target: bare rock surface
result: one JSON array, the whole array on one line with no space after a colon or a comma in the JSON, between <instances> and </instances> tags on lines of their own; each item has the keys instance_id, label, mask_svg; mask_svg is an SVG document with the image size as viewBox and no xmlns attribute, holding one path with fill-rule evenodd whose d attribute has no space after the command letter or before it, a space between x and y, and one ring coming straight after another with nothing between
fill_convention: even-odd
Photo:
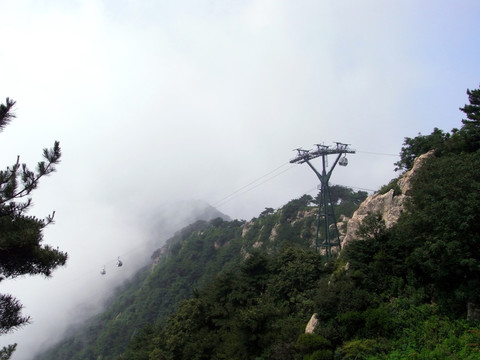
<instances>
[{"instance_id":1,"label":"bare rock surface","mask_svg":"<svg viewBox=\"0 0 480 360\"><path fill-rule=\"evenodd\" d=\"M312 334L313 334L315 330L319 323L319 320L317 319L317 315L318 314L314 313L306 326L305 333Z\"/></svg>"},{"instance_id":2,"label":"bare rock surface","mask_svg":"<svg viewBox=\"0 0 480 360\"><path fill-rule=\"evenodd\" d=\"M411 179L427 157L428 158L434 153L431 151L418 157L415 161L412 169L402 174L398 180L398 185L402 193L395 196L393 188L384 194L377 193L370 196L365 200L355 212L352 217L347 223L347 229L345 235L342 240L342 247L351 240L355 238L357 232L364 218L370 213L380 213L384 220L387 228L391 227L398 219L404 210L405 199L408 197L408 193L411 187Z\"/></svg>"}]
</instances>

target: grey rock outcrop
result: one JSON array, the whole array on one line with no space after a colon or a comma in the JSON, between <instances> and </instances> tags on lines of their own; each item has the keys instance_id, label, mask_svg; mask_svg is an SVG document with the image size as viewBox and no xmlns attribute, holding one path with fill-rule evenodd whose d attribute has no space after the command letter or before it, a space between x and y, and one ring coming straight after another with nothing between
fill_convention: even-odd
<instances>
[{"instance_id":1,"label":"grey rock outcrop","mask_svg":"<svg viewBox=\"0 0 480 360\"><path fill-rule=\"evenodd\" d=\"M411 187L411 181L412 177L425 160L433 154L433 150L418 157L415 161L412 169L402 174L398 180L398 186L401 190L401 194L394 195L394 189L391 189L387 192L383 194L376 193L368 197L353 214L352 218L348 220L346 233L342 240L342 247L351 240L355 238L357 232L364 218L370 213L380 213L384 220L387 228L391 227L398 219L404 210L405 199L408 197L408 193Z\"/></svg>"},{"instance_id":2,"label":"grey rock outcrop","mask_svg":"<svg viewBox=\"0 0 480 360\"><path fill-rule=\"evenodd\" d=\"M312 334L313 334L315 330L319 323L319 320L317 319L317 315L318 314L314 313L306 326L305 333Z\"/></svg>"}]
</instances>

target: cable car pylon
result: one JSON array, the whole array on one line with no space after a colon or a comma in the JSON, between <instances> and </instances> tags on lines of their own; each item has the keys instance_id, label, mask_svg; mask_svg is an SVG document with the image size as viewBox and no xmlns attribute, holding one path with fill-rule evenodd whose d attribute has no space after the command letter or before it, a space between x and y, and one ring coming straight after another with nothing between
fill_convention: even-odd
<instances>
[{"instance_id":1,"label":"cable car pylon","mask_svg":"<svg viewBox=\"0 0 480 360\"><path fill-rule=\"evenodd\" d=\"M317 252L319 246L325 247L325 256L329 259L332 255L331 247L337 247L340 251L341 245L338 228L330 193L329 180L334 169L337 163L342 166L347 166L348 162L346 155L348 153L355 153L355 150L350 149L348 144L337 142L335 146L328 146L319 144L315 144L317 150L304 150L300 148L296 149L298 155L289 162L298 164L307 163L317 176L320 181L319 189L320 191L320 197L318 207L317 226L316 230L315 249ZM322 171L320 172L314 167L310 161L318 157L322 157ZM328 155L337 155L333 164L327 172L328 162ZM319 236L322 218L323 220L323 241L319 245ZM333 222L333 234L330 233L330 226Z\"/></svg>"}]
</instances>

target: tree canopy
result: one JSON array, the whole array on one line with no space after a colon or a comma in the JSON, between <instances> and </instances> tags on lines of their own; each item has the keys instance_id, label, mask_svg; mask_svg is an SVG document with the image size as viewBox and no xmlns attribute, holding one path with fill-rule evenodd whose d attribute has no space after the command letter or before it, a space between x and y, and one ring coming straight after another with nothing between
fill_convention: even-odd
<instances>
[{"instance_id":1,"label":"tree canopy","mask_svg":"<svg viewBox=\"0 0 480 360\"><path fill-rule=\"evenodd\" d=\"M460 129L454 128L449 132L445 132L438 128L434 128L431 134L427 135L418 134L415 138L405 137L404 141L400 154L400 160L394 164L396 166L395 170L407 171L413 167L413 162L415 158L431 150L436 150L436 154L449 153L474 152L480 149L480 89L476 89L472 90L468 89L467 92L469 103L459 109L468 117L462 120L462 126Z\"/></svg>"}]
</instances>

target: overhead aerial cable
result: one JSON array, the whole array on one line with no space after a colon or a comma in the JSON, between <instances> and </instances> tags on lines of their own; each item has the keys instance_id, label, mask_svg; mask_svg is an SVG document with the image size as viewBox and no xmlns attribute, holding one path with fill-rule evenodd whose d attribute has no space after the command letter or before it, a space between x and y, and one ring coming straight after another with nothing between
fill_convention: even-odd
<instances>
[{"instance_id":1,"label":"overhead aerial cable","mask_svg":"<svg viewBox=\"0 0 480 360\"><path fill-rule=\"evenodd\" d=\"M357 150L357 153L362 153L366 154L379 155L387 156L400 157L400 154L383 153L377 152L361 151Z\"/></svg>"},{"instance_id":2,"label":"overhead aerial cable","mask_svg":"<svg viewBox=\"0 0 480 360\"><path fill-rule=\"evenodd\" d=\"M337 164L343 166L348 166L348 160L346 157L346 153L360 153L376 155L391 156L400 156L395 154L364 151L350 151L347 144L340 143L336 143L336 147L333 147L317 144L317 150L304 150L300 148L295 149L298 153L296 158L279 166L226 196L222 198L213 204L216 207L220 207L237 197L242 195L268 182L292 169L295 166L290 166L285 169L281 169L285 166L294 163L308 163L312 158L321 157L324 162L323 166L328 168L328 155L340 155L336 160L333 167ZM348 186L354 189L374 192L377 190ZM339 245L327 240L327 255L328 253L329 247ZM117 259L117 267L122 267L123 263L119 256ZM106 274L105 265L100 272L103 276ZM309 193L313 191L317 188L313 188L307 192ZM321 216L326 217L326 212ZM329 174L321 174L325 175Z\"/></svg>"},{"instance_id":3,"label":"overhead aerial cable","mask_svg":"<svg viewBox=\"0 0 480 360\"><path fill-rule=\"evenodd\" d=\"M234 198L244 194L260 186L287 171L293 168L295 166L291 166L273 175L272 174L276 172L286 165L290 165L288 162L281 165L273 170L242 187L225 197L214 203L213 206L220 207ZM271 176L264 180L270 174ZM263 179L263 181L259 181Z\"/></svg>"},{"instance_id":4,"label":"overhead aerial cable","mask_svg":"<svg viewBox=\"0 0 480 360\"><path fill-rule=\"evenodd\" d=\"M281 168L289 164L287 162L260 177L253 181L238 189L216 202L211 205L216 207L220 207L229 202L235 198L244 194L268 182L281 175L287 171L292 169L293 167L289 167L278 172ZM357 151L355 152L360 153L376 155L391 156L397 157L401 155L396 154L362 151ZM342 166L348 166L348 160L345 153L343 156L339 159L338 164ZM310 151L299 148L296 151L303 154ZM328 155L325 158L325 166L328 167ZM376 190L365 189L373 192ZM340 142L338 145L342 145Z\"/></svg>"}]
</instances>

